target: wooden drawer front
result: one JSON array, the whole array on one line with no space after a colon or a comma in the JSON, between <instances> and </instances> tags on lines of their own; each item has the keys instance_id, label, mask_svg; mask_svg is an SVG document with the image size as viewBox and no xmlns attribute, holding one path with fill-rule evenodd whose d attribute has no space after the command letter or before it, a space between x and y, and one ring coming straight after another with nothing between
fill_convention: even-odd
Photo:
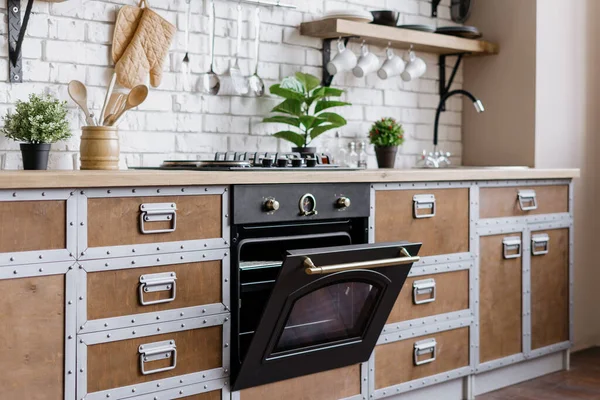
<instances>
[{"instance_id":1,"label":"wooden drawer front","mask_svg":"<svg viewBox=\"0 0 600 400\"><path fill-rule=\"evenodd\" d=\"M468 252L469 248L469 188L459 189L419 190L384 190L376 192L375 217L375 242L390 242L404 240L424 243L418 255L427 256ZM434 195L436 205L435 216L428 218L414 218L414 195Z\"/></svg>"},{"instance_id":2,"label":"wooden drawer front","mask_svg":"<svg viewBox=\"0 0 600 400\"><path fill-rule=\"evenodd\" d=\"M15 399L40 400L65 398L63 373L65 366L64 334L65 330L65 275L53 275L50 276L0 280L0 292L2 296L0 303L0 343L2 343L2 354L0 361L0 399Z\"/></svg>"},{"instance_id":3,"label":"wooden drawer front","mask_svg":"<svg viewBox=\"0 0 600 400\"><path fill-rule=\"evenodd\" d=\"M30 201L0 202L0 253L7 253L29 251L67 249L67 220L67 200L53 200L51 201Z\"/></svg>"},{"instance_id":4,"label":"wooden drawer front","mask_svg":"<svg viewBox=\"0 0 600 400\"><path fill-rule=\"evenodd\" d=\"M480 189L480 218L495 218L521 216L544 214L561 213L569 212L569 185L558 185L556 186L533 186L529 187L525 186L492 188L488 187ZM525 191L530 190L535 191L537 206L535 210L523 211L521 208L518 195L520 191Z\"/></svg>"},{"instance_id":5,"label":"wooden drawer front","mask_svg":"<svg viewBox=\"0 0 600 400\"><path fill-rule=\"evenodd\" d=\"M458 311L469 309L469 270L463 270L459 271L451 272L408 278L406 281L402 290L386 323L390 324ZM414 283L426 282L428 280L433 280L435 284L435 301L431 302L425 302L421 304L415 304L415 292ZM428 294L417 294L416 297L417 302L426 301L432 297Z\"/></svg>"},{"instance_id":6,"label":"wooden drawer front","mask_svg":"<svg viewBox=\"0 0 600 400\"><path fill-rule=\"evenodd\" d=\"M532 349L540 348L569 340L569 229L558 229L531 233L533 238L540 234L547 234L549 239L548 254L532 255L531 262L531 312L532 334Z\"/></svg>"},{"instance_id":7,"label":"wooden drawer front","mask_svg":"<svg viewBox=\"0 0 600 400\"><path fill-rule=\"evenodd\" d=\"M380 389L468 366L469 362L469 328L465 327L424 336L376 346L375 351L375 388ZM432 362L420 365L415 365L414 360L415 343L428 339L436 339L436 359Z\"/></svg>"},{"instance_id":8,"label":"wooden drawer front","mask_svg":"<svg viewBox=\"0 0 600 400\"><path fill-rule=\"evenodd\" d=\"M219 303L222 303L222 260L138 268L93 272L87 273L87 319L91 320L131 315ZM175 273L175 299L164 303L141 305L140 277L166 273ZM173 298L172 288L167 290L143 293L144 302L148 303Z\"/></svg>"},{"instance_id":9,"label":"wooden drawer front","mask_svg":"<svg viewBox=\"0 0 600 400\"><path fill-rule=\"evenodd\" d=\"M222 367L222 326L210 327L118 341L91 345L87 347L87 392L89 393L131 385L218 368ZM139 345L147 345L165 341L174 341L176 346L177 354L176 368L167 371L143 375L140 366L140 360ZM146 369L151 370L168 367L171 363L172 359L166 359L146 363Z\"/></svg>"},{"instance_id":10,"label":"wooden drawer front","mask_svg":"<svg viewBox=\"0 0 600 400\"><path fill-rule=\"evenodd\" d=\"M520 233L514 234L481 237L480 274L480 363L495 360L522 352L522 257L505 259L503 240L508 237L522 237Z\"/></svg>"},{"instance_id":11,"label":"wooden drawer front","mask_svg":"<svg viewBox=\"0 0 600 400\"><path fill-rule=\"evenodd\" d=\"M222 227L222 195L186 196L136 197L89 198L87 205L88 225L87 232L88 248L100 247L181 241L219 238L223 236ZM176 214L176 226L174 232L142 234L141 229L140 215L141 217L140 205L153 203L164 204L175 203L177 209ZM172 227L172 221L156 221L154 222L144 222L146 231L168 229Z\"/></svg>"},{"instance_id":12,"label":"wooden drawer front","mask_svg":"<svg viewBox=\"0 0 600 400\"><path fill-rule=\"evenodd\" d=\"M327 400L341 399L354 396L361 394L361 371L360 364L291 379L251 388L240 391L240 400Z\"/></svg>"}]
</instances>

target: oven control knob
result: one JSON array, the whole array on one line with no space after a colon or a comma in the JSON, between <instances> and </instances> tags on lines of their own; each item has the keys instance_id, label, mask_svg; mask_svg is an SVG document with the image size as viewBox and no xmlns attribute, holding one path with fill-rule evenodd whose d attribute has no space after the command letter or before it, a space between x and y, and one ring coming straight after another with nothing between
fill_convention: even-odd
<instances>
[{"instance_id":1,"label":"oven control knob","mask_svg":"<svg viewBox=\"0 0 600 400\"><path fill-rule=\"evenodd\" d=\"M276 199L272 198L271 199L267 199L264 203L264 209L269 212L273 211L277 211L280 207L280 204Z\"/></svg>"},{"instance_id":2,"label":"oven control knob","mask_svg":"<svg viewBox=\"0 0 600 400\"><path fill-rule=\"evenodd\" d=\"M351 203L351 200L347 197L341 197L337 199L336 203L336 207L341 209L350 207Z\"/></svg>"}]
</instances>

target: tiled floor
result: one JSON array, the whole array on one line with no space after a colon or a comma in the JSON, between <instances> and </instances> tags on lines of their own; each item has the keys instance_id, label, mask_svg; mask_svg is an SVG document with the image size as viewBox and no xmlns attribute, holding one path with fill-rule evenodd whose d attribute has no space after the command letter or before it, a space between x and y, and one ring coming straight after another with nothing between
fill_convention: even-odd
<instances>
[{"instance_id":1,"label":"tiled floor","mask_svg":"<svg viewBox=\"0 0 600 400\"><path fill-rule=\"evenodd\" d=\"M600 400L600 348L594 348L571 354L571 370L556 373L477 397L477 400Z\"/></svg>"}]
</instances>

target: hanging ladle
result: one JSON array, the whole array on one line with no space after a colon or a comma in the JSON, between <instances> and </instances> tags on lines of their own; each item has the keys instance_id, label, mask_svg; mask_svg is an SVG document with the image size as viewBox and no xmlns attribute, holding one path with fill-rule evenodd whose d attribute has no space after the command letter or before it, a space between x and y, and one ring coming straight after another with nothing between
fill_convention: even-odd
<instances>
[{"instance_id":1,"label":"hanging ladle","mask_svg":"<svg viewBox=\"0 0 600 400\"><path fill-rule=\"evenodd\" d=\"M214 71L214 59L215 37L215 5L213 0L211 0L210 25L210 39L211 43L210 54L210 59L211 59L209 72L203 73L200 82L202 86L201 91L207 94L214 95L218 94L220 87L220 80L218 76Z\"/></svg>"},{"instance_id":2,"label":"hanging ladle","mask_svg":"<svg viewBox=\"0 0 600 400\"><path fill-rule=\"evenodd\" d=\"M258 72L259 45L260 43L260 11L259 7L256 7L255 14L255 65L254 74L249 77L249 86L250 90L254 96L260 97L264 95L265 90L265 86L263 80L259 77Z\"/></svg>"}]
</instances>

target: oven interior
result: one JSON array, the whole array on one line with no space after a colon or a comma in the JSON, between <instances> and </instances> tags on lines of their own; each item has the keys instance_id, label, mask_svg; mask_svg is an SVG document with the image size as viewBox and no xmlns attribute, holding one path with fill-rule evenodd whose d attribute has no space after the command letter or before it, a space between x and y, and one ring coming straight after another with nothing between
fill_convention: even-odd
<instances>
[{"instance_id":1,"label":"oven interior","mask_svg":"<svg viewBox=\"0 0 600 400\"><path fill-rule=\"evenodd\" d=\"M288 250L300 250L368 243L367 224L367 217L343 220L319 221L304 223L236 226L233 233L234 253L232 268L232 274L238 282L233 287L238 289L237 298L240 307L234 311L233 321L234 335L238 335L233 354L237 354L237 362L241 363L244 358L281 269ZM368 317L376 305L377 289L366 283L358 282L338 282L305 296L296 303L287 317L287 322L274 351L281 354L298 349L344 339L360 334L368 322Z\"/></svg>"}]
</instances>

